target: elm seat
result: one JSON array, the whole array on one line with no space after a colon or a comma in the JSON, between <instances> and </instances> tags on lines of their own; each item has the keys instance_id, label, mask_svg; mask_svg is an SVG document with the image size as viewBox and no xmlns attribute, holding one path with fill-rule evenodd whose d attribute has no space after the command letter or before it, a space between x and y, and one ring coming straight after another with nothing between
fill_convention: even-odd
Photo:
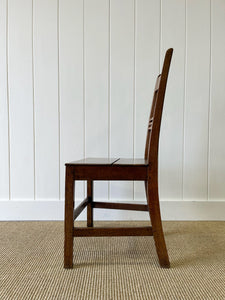
<instances>
[{"instance_id":1,"label":"elm seat","mask_svg":"<svg viewBox=\"0 0 225 300\"><path fill-rule=\"evenodd\" d=\"M148 161L144 159L137 159L101 158L85 158L87 159L80 160L66 164L66 167L70 167L73 171L76 178L76 180L143 180L147 180L147 173Z\"/></svg>"},{"instance_id":2,"label":"elm seat","mask_svg":"<svg viewBox=\"0 0 225 300\"><path fill-rule=\"evenodd\" d=\"M64 268L73 268L73 241L74 237L97 236L148 236L153 235L159 262L162 267L169 268L170 264L166 247L162 226L160 211L158 191L158 151L160 127L167 81L173 49L168 49L165 56L162 72L157 78L155 87L148 125L144 158L140 159L112 158L88 158L68 163L66 163L65 204L65 229L64 252ZM94 201L93 194L93 182L96 180L121 180L144 181L147 201L147 204L100 202ZM125 227L97 228L93 227L93 208L129 210L145 211L149 211L151 222L151 226L137 227ZM74 207L74 183L78 180L87 180L87 196L75 210ZM87 227L80 228L74 226L74 221L87 206Z\"/></svg>"},{"instance_id":3,"label":"elm seat","mask_svg":"<svg viewBox=\"0 0 225 300\"><path fill-rule=\"evenodd\" d=\"M84 159L78 160L73 162L67 163L66 166L69 165L97 165L95 164L104 165L110 165L116 162L119 159L113 158L86 158Z\"/></svg>"},{"instance_id":4,"label":"elm seat","mask_svg":"<svg viewBox=\"0 0 225 300\"><path fill-rule=\"evenodd\" d=\"M131 165L129 164L136 165L148 165L148 160L144 159L123 158L85 158L85 159L74 161L75 162L66 163L66 167L68 165L97 165L95 164L104 165L111 165L115 164L124 165Z\"/></svg>"}]
</instances>

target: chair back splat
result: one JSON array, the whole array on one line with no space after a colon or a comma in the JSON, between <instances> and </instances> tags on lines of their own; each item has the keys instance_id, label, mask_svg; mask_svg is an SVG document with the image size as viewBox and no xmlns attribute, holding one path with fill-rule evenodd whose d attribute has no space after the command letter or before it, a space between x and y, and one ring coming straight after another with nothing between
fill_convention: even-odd
<instances>
[{"instance_id":1,"label":"chair back splat","mask_svg":"<svg viewBox=\"0 0 225 300\"><path fill-rule=\"evenodd\" d=\"M149 165L157 171L158 165L158 150L161 122L163 107L166 88L169 71L171 61L173 52L173 48L169 48L166 53L163 65L162 73L158 75L155 86L152 103L149 120L148 125L146 141L145 152L144 158L148 161Z\"/></svg>"}]
</instances>

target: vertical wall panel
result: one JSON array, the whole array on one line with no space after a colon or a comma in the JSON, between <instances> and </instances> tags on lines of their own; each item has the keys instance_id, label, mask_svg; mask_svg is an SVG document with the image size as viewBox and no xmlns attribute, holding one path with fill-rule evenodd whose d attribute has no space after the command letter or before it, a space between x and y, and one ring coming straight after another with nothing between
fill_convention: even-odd
<instances>
[{"instance_id":1,"label":"vertical wall panel","mask_svg":"<svg viewBox=\"0 0 225 300\"><path fill-rule=\"evenodd\" d=\"M189 199L207 199L207 183L208 161L208 118L209 100L210 48L210 0L201 0L195 1L187 0L187 58L186 81L185 117L184 148L184 198Z\"/></svg>"},{"instance_id":2,"label":"vertical wall panel","mask_svg":"<svg viewBox=\"0 0 225 300\"><path fill-rule=\"evenodd\" d=\"M210 133L209 156L209 200L218 199L225 200L225 186L224 182L225 174L225 141L224 137L225 119L225 86L224 82L225 76L225 37L224 33L225 25L225 2L222 0L212 0L212 20L212 38L211 42L212 48L212 74L211 95L210 126L209 135Z\"/></svg>"},{"instance_id":3,"label":"vertical wall panel","mask_svg":"<svg viewBox=\"0 0 225 300\"><path fill-rule=\"evenodd\" d=\"M33 95L32 72L32 2L29 0L23 0L19 1L13 0L8 0L8 55L9 89L9 109L10 131L10 153L11 195L12 199L32 199L34 195L34 173L33 128Z\"/></svg>"},{"instance_id":4,"label":"vertical wall panel","mask_svg":"<svg viewBox=\"0 0 225 300\"><path fill-rule=\"evenodd\" d=\"M35 167L36 171L36 198L39 199L59 199L59 147L58 92L58 54L57 31L57 0L34 0L34 85L35 119L35 159L36 163Z\"/></svg>"},{"instance_id":5,"label":"vertical wall panel","mask_svg":"<svg viewBox=\"0 0 225 300\"><path fill-rule=\"evenodd\" d=\"M0 67L0 126L0 184L0 200L7 200L9 197L9 159L8 138L8 106L7 99L8 95L7 90L7 0L0 0Z\"/></svg>"},{"instance_id":6,"label":"vertical wall panel","mask_svg":"<svg viewBox=\"0 0 225 300\"><path fill-rule=\"evenodd\" d=\"M83 158L84 148L83 124L84 120L83 107L83 0L61 0L59 7L60 16L59 21L60 30L59 33L59 53L60 94L60 144L61 142L60 160L61 164L60 169L60 184L61 198L64 199L65 175L65 162L77 160ZM77 199L78 198L83 198L83 183L78 182L75 189Z\"/></svg>"},{"instance_id":7,"label":"vertical wall panel","mask_svg":"<svg viewBox=\"0 0 225 300\"><path fill-rule=\"evenodd\" d=\"M162 0L162 26L161 61L163 62L165 53L168 48L174 48L170 71L168 81L163 113L160 140L160 197L173 200L176 199L182 200L182 182L183 160L183 121L184 99L184 84L185 62L185 0Z\"/></svg>"},{"instance_id":8,"label":"vertical wall panel","mask_svg":"<svg viewBox=\"0 0 225 300\"><path fill-rule=\"evenodd\" d=\"M85 109L86 123L85 127L86 131L86 150L85 148L86 157L108 157L108 91L109 45L109 1L103 0L85 0L84 21L84 35L85 55L84 59L85 65ZM95 197L101 197L105 199L108 195L108 182L95 182L94 187Z\"/></svg>"},{"instance_id":9,"label":"vertical wall panel","mask_svg":"<svg viewBox=\"0 0 225 300\"><path fill-rule=\"evenodd\" d=\"M0 199L40 199L44 200L64 198L65 162L90 156L97 157L143 157L145 144L147 122L151 104L155 79L167 48L173 47L174 51L168 83L161 129L160 144L160 199L211 200L224 200L225 188L223 183L225 164L224 156L225 145L222 133L225 123L224 89L225 66L224 62L225 44L224 32L225 24L225 6L222 0L48 0L0 0ZM95 186L95 196L107 198L109 193L111 198L122 199L144 199L145 195L143 183L122 182L104 183L97 182ZM81 182L76 185L76 195L79 200L84 197L84 184Z\"/></svg>"},{"instance_id":10,"label":"vertical wall panel","mask_svg":"<svg viewBox=\"0 0 225 300\"><path fill-rule=\"evenodd\" d=\"M160 1L156 0L141 0L136 2L136 49L135 54L136 68L135 66L136 73L135 77L136 81L135 90L135 109L134 154L136 158L143 158L144 156L146 137L148 120L151 106L155 81L159 71L159 53L160 31ZM145 199L144 182L135 182L134 189L135 187L135 199Z\"/></svg>"},{"instance_id":11,"label":"vertical wall panel","mask_svg":"<svg viewBox=\"0 0 225 300\"><path fill-rule=\"evenodd\" d=\"M122 1L118 0L111 0L111 130L110 135L111 157L133 157L133 124L134 86L134 1L126 0ZM123 198L130 199L133 195L133 184L123 182L121 183L115 182L111 184L111 196L119 199Z\"/></svg>"}]
</instances>

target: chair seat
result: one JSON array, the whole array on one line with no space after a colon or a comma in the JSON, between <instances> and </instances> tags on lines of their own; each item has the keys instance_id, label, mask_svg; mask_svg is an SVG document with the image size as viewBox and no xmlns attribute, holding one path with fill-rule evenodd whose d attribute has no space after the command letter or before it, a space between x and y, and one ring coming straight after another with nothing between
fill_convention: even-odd
<instances>
[{"instance_id":1,"label":"chair seat","mask_svg":"<svg viewBox=\"0 0 225 300\"><path fill-rule=\"evenodd\" d=\"M71 162L66 164L66 166L71 165L75 166L76 165L80 166L81 165L87 166L88 165L103 165L110 166L114 165L127 166L131 165L134 166L146 166L148 165L148 161L146 159L142 159L124 158L94 158L90 157L92 158L87 158Z\"/></svg>"},{"instance_id":2,"label":"chair seat","mask_svg":"<svg viewBox=\"0 0 225 300\"><path fill-rule=\"evenodd\" d=\"M120 158L96 158L90 157L92 158L87 158L71 162L66 164L67 165L107 165L107 166L111 165L116 162Z\"/></svg>"},{"instance_id":3,"label":"chair seat","mask_svg":"<svg viewBox=\"0 0 225 300\"><path fill-rule=\"evenodd\" d=\"M144 159L134 159L106 158L88 158L72 162L66 164L66 166L70 168L74 175L74 180L147 180L148 161Z\"/></svg>"},{"instance_id":4,"label":"chair seat","mask_svg":"<svg viewBox=\"0 0 225 300\"><path fill-rule=\"evenodd\" d=\"M117 165L126 166L130 165L135 166L148 166L149 164L147 159L140 159L126 158L122 158L118 160L113 164Z\"/></svg>"}]
</instances>

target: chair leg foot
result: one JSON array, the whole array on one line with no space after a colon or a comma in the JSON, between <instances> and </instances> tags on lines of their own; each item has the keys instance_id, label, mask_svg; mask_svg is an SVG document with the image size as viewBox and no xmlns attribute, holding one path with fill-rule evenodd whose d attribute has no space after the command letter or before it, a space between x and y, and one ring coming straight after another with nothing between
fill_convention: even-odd
<instances>
[{"instance_id":1,"label":"chair leg foot","mask_svg":"<svg viewBox=\"0 0 225 300\"><path fill-rule=\"evenodd\" d=\"M158 187L156 188L152 185L149 182L148 187L148 202L149 210L152 226L154 240L158 257L159 261L161 267L166 268L170 268L170 264L163 232L161 219L159 202L158 193Z\"/></svg>"},{"instance_id":2,"label":"chair leg foot","mask_svg":"<svg viewBox=\"0 0 225 300\"><path fill-rule=\"evenodd\" d=\"M160 263L160 266L163 268L165 268L169 269L170 267L170 262L168 261L169 262Z\"/></svg>"},{"instance_id":3,"label":"chair leg foot","mask_svg":"<svg viewBox=\"0 0 225 300\"><path fill-rule=\"evenodd\" d=\"M67 264L65 261L64 264L64 268L67 269L72 269L73 267L73 263L71 264Z\"/></svg>"},{"instance_id":4,"label":"chair leg foot","mask_svg":"<svg viewBox=\"0 0 225 300\"><path fill-rule=\"evenodd\" d=\"M69 269L73 268L73 240L69 239L70 238L65 238L64 256L64 267L65 269Z\"/></svg>"}]
</instances>

